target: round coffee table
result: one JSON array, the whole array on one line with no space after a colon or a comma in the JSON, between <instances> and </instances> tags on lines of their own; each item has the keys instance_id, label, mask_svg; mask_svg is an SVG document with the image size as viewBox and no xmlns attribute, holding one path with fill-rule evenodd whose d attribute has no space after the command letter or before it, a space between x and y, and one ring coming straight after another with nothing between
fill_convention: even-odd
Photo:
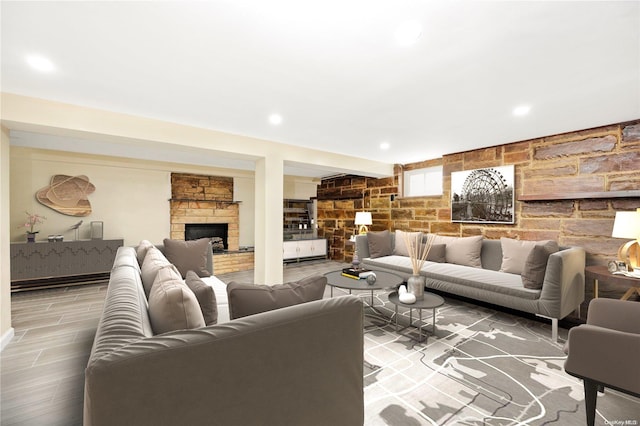
<instances>
[{"instance_id":1,"label":"round coffee table","mask_svg":"<svg viewBox=\"0 0 640 426\"><path fill-rule=\"evenodd\" d=\"M333 297L333 288L335 287L349 290L350 295L353 290L366 290L371 291L371 303L368 305L373 308L374 306L374 290L381 290L389 288L396 288L403 283L403 279L401 276L387 272L374 270L376 277L375 283L369 284L366 279L356 279L343 276L341 271L335 271L324 274L331 289L331 297Z\"/></svg>"},{"instance_id":2,"label":"round coffee table","mask_svg":"<svg viewBox=\"0 0 640 426\"><path fill-rule=\"evenodd\" d=\"M445 303L444 299L440 296L426 291L422 300L418 300L412 304L407 304L399 301L399 292L395 291L388 296L389 301L395 305L396 333L398 330L398 306L408 307L410 311L409 326L413 326L412 313L413 309L417 309L419 312L419 322L418 327L419 333L419 337L418 341L422 341L422 309L432 309L432 334L435 335L436 323L435 319L436 317L436 309Z\"/></svg>"}]
</instances>

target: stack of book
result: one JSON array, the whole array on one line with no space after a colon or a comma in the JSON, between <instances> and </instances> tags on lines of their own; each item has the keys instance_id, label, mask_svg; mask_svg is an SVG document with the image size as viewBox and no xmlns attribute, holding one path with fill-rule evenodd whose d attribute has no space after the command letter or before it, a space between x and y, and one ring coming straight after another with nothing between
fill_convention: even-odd
<instances>
[{"instance_id":1,"label":"stack of book","mask_svg":"<svg viewBox=\"0 0 640 426\"><path fill-rule=\"evenodd\" d=\"M349 278L358 279L363 279L369 276L370 275L374 274L373 271L367 269L361 268L357 269L353 268L344 268L342 271L342 275Z\"/></svg>"}]
</instances>

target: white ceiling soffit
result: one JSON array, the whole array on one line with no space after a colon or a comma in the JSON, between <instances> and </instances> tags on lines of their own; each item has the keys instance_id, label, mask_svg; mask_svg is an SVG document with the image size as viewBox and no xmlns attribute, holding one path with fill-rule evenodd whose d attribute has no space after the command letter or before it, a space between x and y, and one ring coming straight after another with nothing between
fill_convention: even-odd
<instances>
[{"instance_id":1,"label":"white ceiling soffit","mask_svg":"<svg viewBox=\"0 0 640 426\"><path fill-rule=\"evenodd\" d=\"M255 171L255 164L253 159L245 159L225 157L221 157L218 152L196 148L172 146L167 144L154 144L152 148L143 143L137 144L130 141L126 143L117 143L53 135L48 135L30 132L11 130L10 135L11 146L15 146L89 154L146 160L202 166L226 168Z\"/></svg>"},{"instance_id":2,"label":"white ceiling soffit","mask_svg":"<svg viewBox=\"0 0 640 426\"><path fill-rule=\"evenodd\" d=\"M275 0L222 0L203 2L21 2L3 1L1 19L2 91L179 123L384 162L401 164L436 158L442 155L640 118L640 1L453 1L329 0L318 2ZM399 25L411 19L422 27L422 35L412 46L399 46L393 36ZM47 74L35 72L26 64L26 56L35 53L48 57L54 68ZM523 104L531 108L526 116L513 116L512 111ZM271 113L283 117L278 126L268 122ZM380 150L381 143L388 143L389 150Z\"/></svg>"},{"instance_id":3,"label":"white ceiling soffit","mask_svg":"<svg viewBox=\"0 0 640 426\"><path fill-rule=\"evenodd\" d=\"M219 168L255 171L255 158L241 158L238 154L234 158L227 153L203 149L163 144L155 144L151 147L143 143L137 144L130 141L126 143L117 143L45 134L15 130L10 130L11 146L34 148L97 155L127 158ZM343 169L330 168L302 163L292 162L284 162L284 175L318 178L334 175Z\"/></svg>"}]
</instances>

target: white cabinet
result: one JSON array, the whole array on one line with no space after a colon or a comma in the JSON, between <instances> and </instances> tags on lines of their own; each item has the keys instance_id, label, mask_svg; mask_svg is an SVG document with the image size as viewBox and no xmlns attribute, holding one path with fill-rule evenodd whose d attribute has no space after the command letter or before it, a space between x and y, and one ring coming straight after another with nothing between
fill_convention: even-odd
<instances>
[{"instance_id":1,"label":"white cabinet","mask_svg":"<svg viewBox=\"0 0 640 426\"><path fill-rule=\"evenodd\" d=\"M288 261L308 258L327 257L327 243L326 239L303 239L301 240L297 240L285 241L283 244L283 260Z\"/></svg>"},{"instance_id":2,"label":"white cabinet","mask_svg":"<svg viewBox=\"0 0 640 426\"><path fill-rule=\"evenodd\" d=\"M283 244L283 260L287 260L296 259L298 256L298 248L297 241L285 241Z\"/></svg>"}]
</instances>

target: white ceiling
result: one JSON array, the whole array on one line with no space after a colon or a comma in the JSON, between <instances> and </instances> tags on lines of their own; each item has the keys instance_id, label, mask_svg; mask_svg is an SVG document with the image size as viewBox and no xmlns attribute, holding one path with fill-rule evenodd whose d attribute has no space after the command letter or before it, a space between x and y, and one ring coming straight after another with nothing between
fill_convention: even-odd
<instances>
[{"instance_id":1,"label":"white ceiling","mask_svg":"<svg viewBox=\"0 0 640 426\"><path fill-rule=\"evenodd\" d=\"M194 2L2 2L0 7L2 30L2 91L159 119L393 163L407 163L439 157L446 154L640 118L640 1L437 1L327 0L323 1L249 0ZM393 36L398 25L409 20L419 21L424 31L415 45L400 47ZM56 68L46 75L28 68L24 57L35 53L47 56ZM517 117L511 111L519 105L531 106L529 115ZM267 120L270 113L282 114L283 123L274 127ZM378 147L383 141L391 145L387 152ZM314 170L320 176L332 173Z\"/></svg>"}]
</instances>

